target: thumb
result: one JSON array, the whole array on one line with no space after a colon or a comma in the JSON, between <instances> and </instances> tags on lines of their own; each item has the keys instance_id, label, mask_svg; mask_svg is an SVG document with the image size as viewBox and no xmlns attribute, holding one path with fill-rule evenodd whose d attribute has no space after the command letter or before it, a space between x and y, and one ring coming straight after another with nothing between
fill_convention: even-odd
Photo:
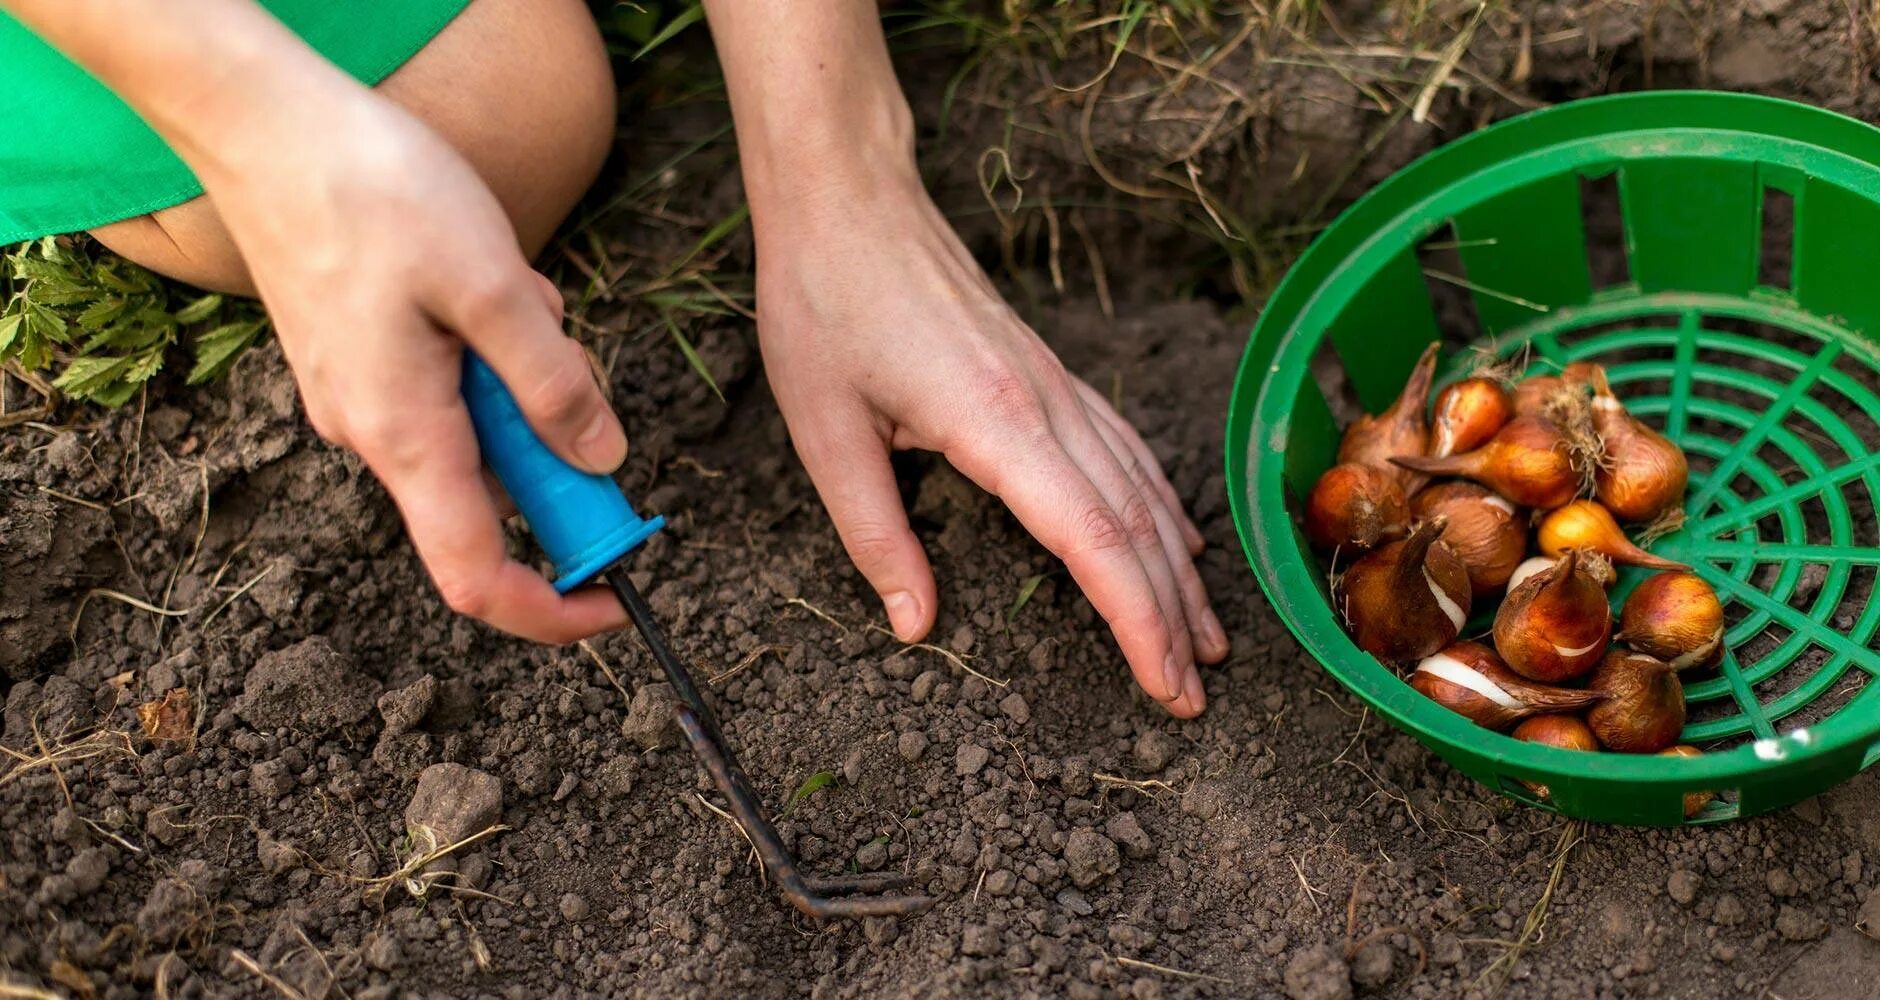
<instances>
[{"instance_id":1,"label":"thumb","mask_svg":"<svg viewBox=\"0 0 1880 1000\"><path fill-rule=\"evenodd\" d=\"M889 460L889 446L859 417L839 427L823 428L798 442L797 449L852 561L880 597L896 637L905 642L920 641L931 631L938 607L933 573L921 543L910 528Z\"/></svg>"},{"instance_id":2,"label":"thumb","mask_svg":"<svg viewBox=\"0 0 1880 1000\"><path fill-rule=\"evenodd\" d=\"M624 431L599 388L582 346L559 329L560 310L548 301L540 277L519 260L502 277L456 289L442 311L445 323L496 371L541 440L566 461L589 472L610 473L623 462L627 449Z\"/></svg>"}]
</instances>

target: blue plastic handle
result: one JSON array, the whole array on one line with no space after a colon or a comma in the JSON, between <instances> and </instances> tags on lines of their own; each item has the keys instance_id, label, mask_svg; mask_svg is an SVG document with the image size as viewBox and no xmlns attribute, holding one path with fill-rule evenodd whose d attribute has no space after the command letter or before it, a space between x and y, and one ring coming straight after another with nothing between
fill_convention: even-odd
<instances>
[{"instance_id":1,"label":"blue plastic handle","mask_svg":"<svg viewBox=\"0 0 1880 1000\"><path fill-rule=\"evenodd\" d=\"M525 519L536 540L557 569L556 590L564 593L592 579L664 526L664 517L640 518L611 477L583 472L564 462L538 438L497 374L472 352L465 351L461 391L467 405L483 457Z\"/></svg>"}]
</instances>

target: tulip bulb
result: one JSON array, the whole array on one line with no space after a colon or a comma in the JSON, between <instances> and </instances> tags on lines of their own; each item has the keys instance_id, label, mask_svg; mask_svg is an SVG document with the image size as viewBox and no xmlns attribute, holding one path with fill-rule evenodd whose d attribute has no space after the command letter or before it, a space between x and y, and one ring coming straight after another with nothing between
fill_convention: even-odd
<instances>
[{"instance_id":1,"label":"tulip bulb","mask_svg":"<svg viewBox=\"0 0 1880 1000\"><path fill-rule=\"evenodd\" d=\"M1641 652L1663 659L1676 671L1695 666L1716 666L1722 659L1726 623L1723 605L1711 585L1694 574L1683 572L1661 572L1648 578L1632 591L1622 608L1617 638Z\"/></svg>"},{"instance_id":2,"label":"tulip bulb","mask_svg":"<svg viewBox=\"0 0 1880 1000\"><path fill-rule=\"evenodd\" d=\"M1348 427L1342 439L1337 458L1340 463L1354 462L1379 467L1398 477L1408 498L1428 479L1392 465L1390 460L1397 455L1426 455L1429 444L1429 429L1424 416L1439 344L1432 342L1421 355L1397 400L1383 413L1359 417Z\"/></svg>"},{"instance_id":3,"label":"tulip bulb","mask_svg":"<svg viewBox=\"0 0 1880 1000\"><path fill-rule=\"evenodd\" d=\"M1356 562L1337 580L1336 593L1347 627L1357 645L1384 662L1407 662L1429 657L1454 641L1467 618L1471 603L1471 591L1466 568L1448 545L1438 540L1446 525L1440 518L1419 523L1406 539L1383 546Z\"/></svg>"},{"instance_id":4,"label":"tulip bulb","mask_svg":"<svg viewBox=\"0 0 1880 1000\"><path fill-rule=\"evenodd\" d=\"M1616 563L1665 570L1689 570L1687 565L1650 554L1630 541L1609 511L1596 500L1577 500L1551 512L1542 520L1537 535L1538 546L1545 554L1556 557L1569 550L1598 553Z\"/></svg>"},{"instance_id":5,"label":"tulip bulb","mask_svg":"<svg viewBox=\"0 0 1880 1000\"><path fill-rule=\"evenodd\" d=\"M1403 537L1407 529L1408 513L1400 482L1391 472L1373 466L1356 463L1345 463L1333 467L1318 479L1307 498L1304 517L1304 530L1313 546L1326 550L1368 551L1383 541Z\"/></svg>"},{"instance_id":6,"label":"tulip bulb","mask_svg":"<svg viewBox=\"0 0 1880 1000\"><path fill-rule=\"evenodd\" d=\"M1648 522L1682 502L1688 479L1688 463L1680 446L1631 415L1613 393L1603 368L1593 365L1591 375L1594 392L1591 417L1604 457L1595 470L1595 495L1618 519L1630 522Z\"/></svg>"},{"instance_id":7,"label":"tulip bulb","mask_svg":"<svg viewBox=\"0 0 1880 1000\"><path fill-rule=\"evenodd\" d=\"M1531 680L1557 684L1583 676L1597 666L1608 645L1611 615L1604 588L1579 566L1578 554L1570 551L1547 570L1528 579L1507 596L1496 615L1493 632L1497 651L1515 672Z\"/></svg>"},{"instance_id":8,"label":"tulip bulb","mask_svg":"<svg viewBox=\"0 0 1880 1000\"><path fill-rule=\"evenodd\" d=\"M1694 791L1685 793L1683 800L1684 815L1687 819L1695 817L1699 813L1716 797L1713 791ZM1688 745L1678 745L1660 752L1660 756L1669 756L1693 758L1702 756L1702 752L1696 748Z\"/></svg>"},{"instance_id":9,"label":"tulip bulb","mask_svg":"<svg viewBox=\"0 0 1880 1000\"><path fill-rule=\"evenodd\" d=\"M1591 729L1578 716L1565 714L1535 716L1519 724L1510 735L1515 739L1567 750L1595 752L1600 749L1599 743ZM1544 801L1550 797L1550 791L1547 785L1522 780L1522 784Z\"/></svg>"},{"instance_id":10,"label":"tulip bulb","mask_svg":"<svg viewBox=\"0 0 1880 1000\"><path fill-rule=\"evenodd\" d=\"M1417 494L1411 505L1414 516L1420 520L1441 516L1448 524L1442 538L1461 559L1467 569L1474 597L1483 597L1501 591L1525 555L1527 519L1509 501L1474 483L1448 482L1426 488Z\"/></svg>"},{"instance_id":11,"label":"tulip bulb","mask_svg":"<svg viewBox=\"0 0 1880 1000\"><path fill-rule=\"evenodd\" d=\"M1589 711L1586 722L1603 745L1613 750L1634 753L1656 753L1675 745L1687 718L1684 695L1675 670L1655 657L1620 649L1610 651L1589 680L1588 689L1606 694L1606 699Z\"/></svg>"},{"instance_id":12,"label":"tulip bulb","mask_svg":"<svg viewBox=\"0 0 1880 1000\"><path fill-rule=\"evenodd\" d=\"M1488 377L1476 376L1450 384L1437 394L1433 407L1429 455L1438 458L1471 451L1489 441L1514 415L1513 399L1501 382Z\"/></svg>"},{"instance_id":13,"label":"tulip bulb","mask_svg":"<svg viewBox=\"0 0 1880 1000\"><path fill-rule=\"evenodd\" d=\"M1470 452L1438 458L1404 453L1391 458L1398 466L1422 473L1466 478L1480 483L1520 506L1550 509L1568 503L1579 493L1584 477L1571 458L1570 444L1555 423L1539 417L1519 417L1504 425L1488 443Z\"/></svg>"},{"instance_id":14,"label":"tulip bulb","mask_svg":"<svg viewBox=\"0 0 1880 1000\"><path fill-rule=\"evenodd\" d=\"M1499 730L1536 715L1578 711L1598 702L1602 696L1592 692L1532 684L1511 671L1494 651L1478 643L1462 641L1420 661L1408 681L1411 687L1430 699L1484 727Z\"/></svg>"},{"instance_id":15,"label":"tulip bulb","mask_svg":"<svg viewBox=\"0 0 1880 1000\"><path fill-rule=\"evenodd\" d=\"M1510 594L1522 584L1537 574L1544 572L1552 568L1557 560L1542 556L1537 556L1525 560L1519 564L1511 575L1506 585L1506 591Z\"/></svg>"},{"instance_id":16,"label":"tulip bulb","mask_svg":"<svg viewBox=\"0 0 1880 1000\"><path fill-rule=\"evenodd\" d=\"M1590 576L1604 588L1610 588L1618 577L1611 561L1602 555L1582 551L1578 553L1580 571ZM1520 584L1553 566L1557 560L1551 557L1537 556L1525 560L1517 566L1506 586L1507 593L1512 593Z\"/></svg>"},{"instance_id":17,"label":"tulip bulb","mask_svg":"<svg viewBox=\"0 0 1880 1000\"><path fill-rule=\"evenodd\" d=\"M1532 376L1517 383L1511 397L1511 403L1516 416L1547 416L1551 405L1557 406L1564 393L1584 394L1589 383L1591 364L1587 362L1576 362L1566 366L1559 375Z\"/></svg>"}]
</instances>

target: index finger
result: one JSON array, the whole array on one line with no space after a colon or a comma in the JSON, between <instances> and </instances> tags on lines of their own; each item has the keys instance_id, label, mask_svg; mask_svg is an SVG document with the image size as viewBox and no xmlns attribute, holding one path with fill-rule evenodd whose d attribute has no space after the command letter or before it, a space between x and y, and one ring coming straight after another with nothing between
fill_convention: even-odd
<instances>
[{"instance_id":1,"label":"index finger","mask_svg":"<svg viewBox=\"0 0 1880 1000\"><path fill-rule=\"evenodd\" d=\"M625 625L624 611L611 595L597 588L561 596L541 574L508 556L498 511L482 475L481 459L465 408L460 402L433 416L428 428L412 428L405 447L360 452L395 500L412 541L442 597L452 609L514 635L540 642L562 644Z\"/></svg>"}]
</instances>

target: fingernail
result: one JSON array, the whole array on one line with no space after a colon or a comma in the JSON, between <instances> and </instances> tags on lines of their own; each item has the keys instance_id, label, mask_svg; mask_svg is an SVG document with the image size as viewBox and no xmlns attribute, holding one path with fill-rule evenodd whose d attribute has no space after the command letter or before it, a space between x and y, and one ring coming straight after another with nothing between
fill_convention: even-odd
<instances>
[{"instance_id":1,"label":"fingernail","mask_svg":"<svg viewBox=\"0 0 1880 1000\"><path fill-rule=\"evenodd\" d=\"M1170 703L1180 697L1183 690L1183 671L1172 650L1166 657L1163 670L1166 693L1158 699Z\"/></svg>"},{"instance_id":2,"label":"fingernail","mask_svg":"<svg viewBox=\"0 0 1880 1000\"><path fill-rule=\"evenodd\" d=\"M902 642L913 642L917 636L920 623L920 610L918 602L908 591L896 591L883 596L883 602L895 635Z\"/></svg>"},{"instance_id":3,"label":"fingernail","mask_svg":"<svg viewBox=\"0 0 1880 1000\"><path fill-rule=\"evenodd\" d=\"M1229 643L1222 624L1215 613L1210 609L1204 613L1203 622L1203 628L1207 642L1211 648L1223 655L1229 650Z\"/></svg>"},{"instance_id":4,"label":"fingernail","mask_svg":"<svg viewBox=\"0 0 1880 1000\"><path fill-rule=\"evenodd\" d=\"M625 458L627 444L624 435L610 415L604 412L597 412L594 418L575 440L574 447L577 456L594 472L610 473L619 467Z\"/></svg>"},{"instance_id":5,"label":"fingernail","mask_svg":"<svg viewBox=\"0 0 1880 1000\"><path fill-rule=\"evenodd\" d=\"M1187 674L1184 691L1188 706L1198 713L1206 707L1206 696L1198 671L1191 669Z\"/></svg>"}]
</instances>

